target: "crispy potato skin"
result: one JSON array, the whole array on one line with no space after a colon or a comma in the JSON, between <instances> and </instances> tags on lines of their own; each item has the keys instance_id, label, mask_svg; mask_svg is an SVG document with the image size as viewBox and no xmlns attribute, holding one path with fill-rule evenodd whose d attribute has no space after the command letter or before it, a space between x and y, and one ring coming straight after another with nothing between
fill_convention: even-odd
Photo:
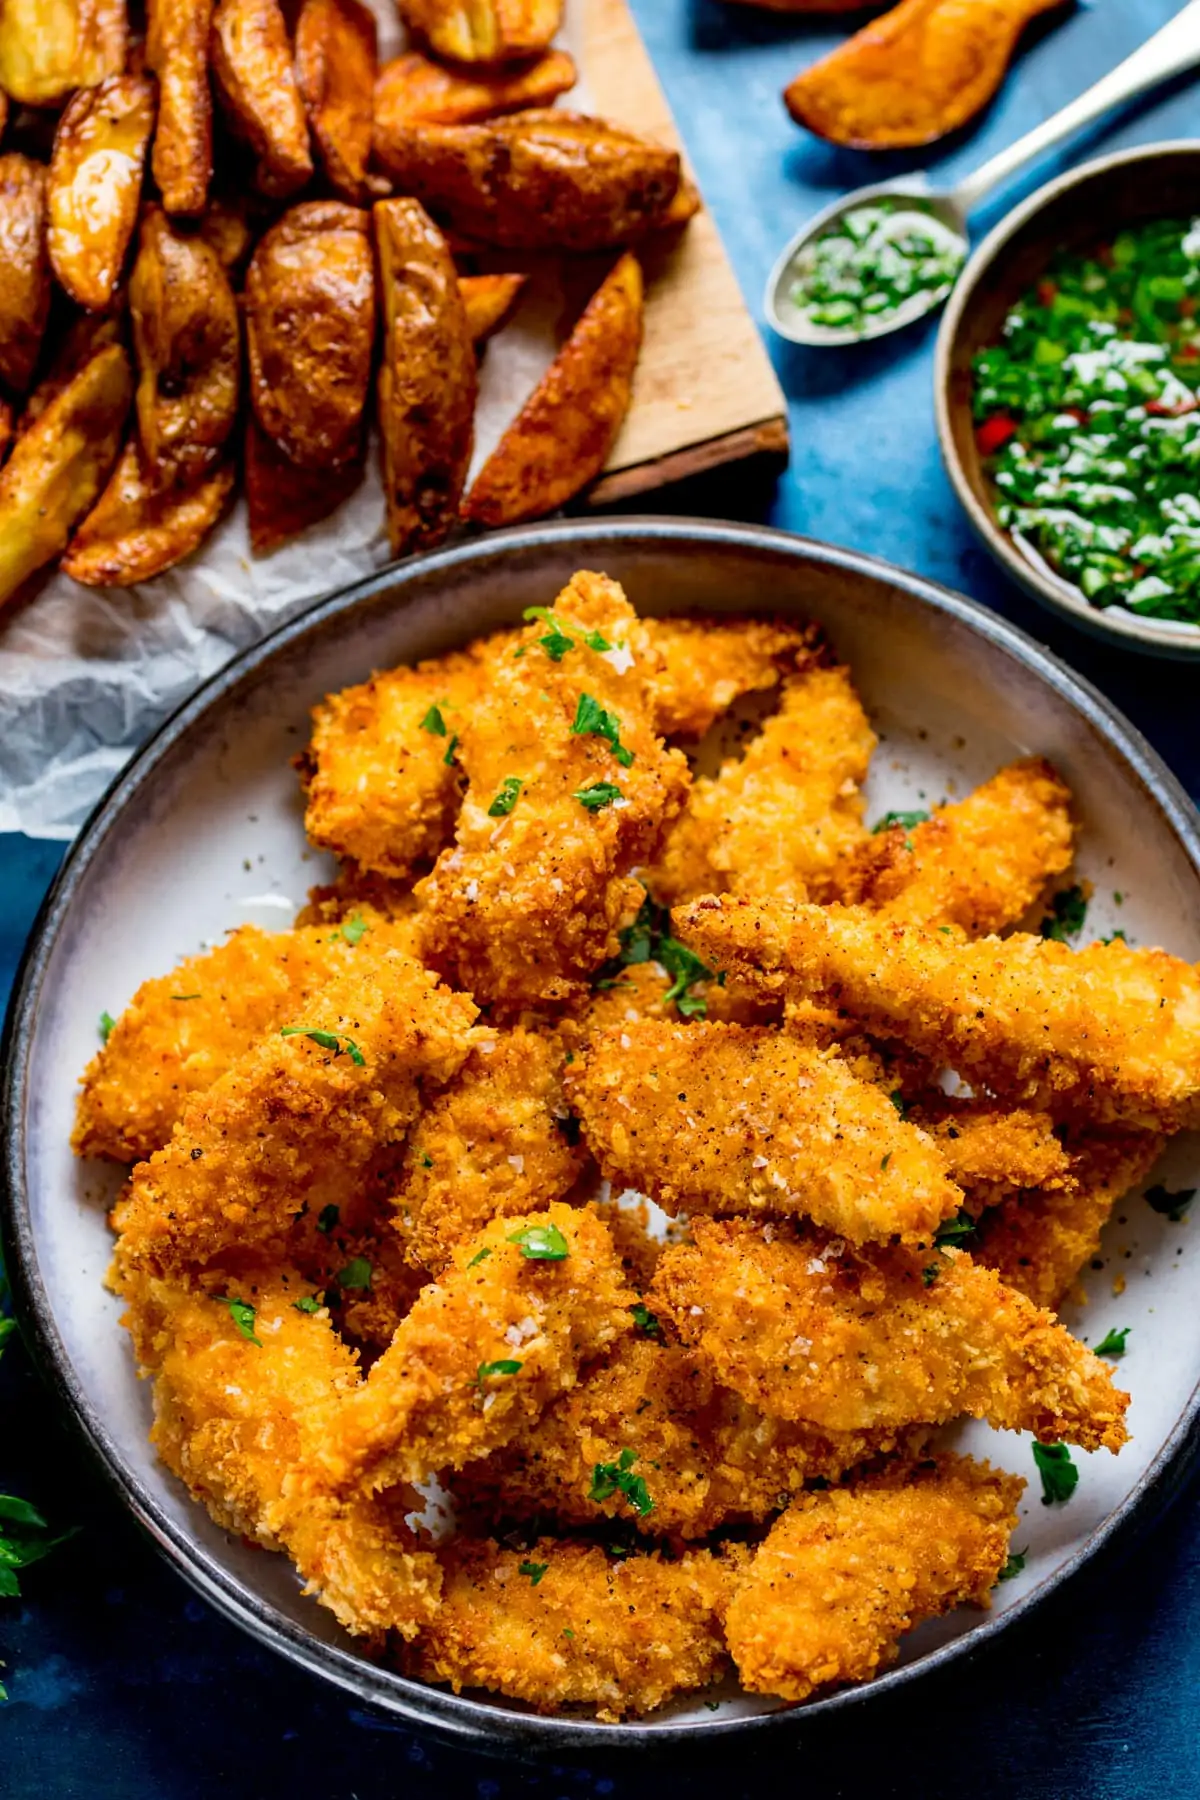
<instances>
[{"instance_id":1,"label":"crispy potato skin","mask_svg":"<svg viewBox=\"0 0 1200 1800\"><path fill-rule=\"evenodd\" d=\"M560 26L564 0L397 0L403 21L439 55L461 64L489 64L524 58L546 50Z\"/></svg>"},{"instance_id":2,"label":"crispy potato skin","mask_svg":"<svg viewBox=\"0 0 1200 1800\"><path fill-rule=\"evenodd\" d=\"M305 0L295 30L295 61L297 85L324 172L332 188L347 201L360 201L368 197L367 166L371 151L377 60L377 32L374 17L359 0Z\"/></svg>"},{"instance_id":3,"label":"crispy potato skin","mask_svg":"<svg viewBox=\"0 0 1200 1800\"><path fill-rule=\"evenodd\" d=\"M455 522L471 454L478 383L476 361L454 266L442 235L415 199L378 202L373 211L384 326L378 394L389 539L394 557L433 547L444 539Z\"/></svg>"},{"instance_id":4,"label":"crispy potato skin","mask_svg":"<svg viewBox=\"0 0 1200 1800\"><path fill-rule=\"evenodd\" d=\"M435 217L477 242L503 248L591 251L618 247L661 222L680 188L681 168L679 155L621 128L566 110L535 110L481 124L446 126L376 119L375 156L397 185L420 200Z\"/></svg>"},{"instance_id":5,"label":"crispy potato skin","mask_svg":"<svg viewBox=\"0 0 1200 1800\"><path fill-rule=\"evenodd\" d=\"M93 505L118 455L124 423L132 397L132 380L128 356L120 345L109 345L101 349L42 411L34 424L22 432L0 477L0 602L8 598L20 584L63 549L76 522Z\"/></svg>"},{"instance_id":6,"label":"crispy potato skin","mask_svg":"<svg viewBox=\"0 0 1200 1800\"><path fill-rule=\"evenodd\" d=\"M229 281L216 253L200 237L181 235L160 209L152 208L143 216L138 253L130 283L130 305L139 370L137 397L138 423L148 476L159 487L190 487L214 469L235 422L239 397L240 355L238 310Z\"/></svg>"},{"instance_id":7,"label":"crispy potato skin","mask_svg":"<svg viewBox=\"0 0 1200 1800\"><path fill-rule=\"evenodd\" d=\"M466 314L468 330L474 345L478 348L508 321L528 278L523 274L496 274L459 278L458 285Z\"/></svg>"},{"instance_id":8,"label":"crispy potato skin","mask_svg":"<svg viewBox=\"0 0 1200 1800\"><path fill-rule=\"evenodd\" d=\"M128 442L103 494L73 536L59 564L62 571L85 586L130 586L164 572L195 551L220 518L232 495L236 471L232 463L219 464L193 488L183 492L169 489L163 492L147 479L140 446L135 436Z\"/></svg>"},{"instance_id":9,"label":"crispy potato skin","mask_svg":"<svg viewBox=\"0 0 1200 1800\"><path fill-rule=\"evenodd\" d=\"M576 84L577 72L572 57L555 49L518 69L479 70L448 67L412 50L388 62L379 72L374 95L374 115L385 135L395 123L402 126L425 123L451 125L476 123L529 108L545 108Z\"/></svg>"},{"instance_id":10,"label":"crispy potato skin","mask_svg":"<svg viewBox=\"0 0 1200 1800\"><path fill-rule=\"evenodd\" d=\"M127 42L126 0L5 0L0 12L0 88L17 103L34 107L59 103L76 88L93 87L123 69Z\"/></svg>"},{"instance_id":11,"label":"crispy potato skin","mask_svg":"<svg viewBox=\"0 0 1200 1800\"><path fill-rule=\"evenodd\" d=\"M257 182L261 192L273 198L287 198L311 178L313 170L306 117L297 86L286 25L276 0L218 0L212 19L209 50L212 72L234 128L250 145L258 159Z\"/></svg>"},{"instance_id":12,"label":"crispy potato skin","mask_svg":"<svg viewBox=\"0 0 1200 1800\"><path fill-rule=\"evenodd\" d=\"M877 1246L855 1250L818 1232L703 1219L694 1222L692 1243L671 1246L658 1261L650 1302L711 1367L716 1377L765 1412L838 1431L947 1421L963 1414L985 1418L998 1429L1030 1430L1041 1439L1118 1451L1129 1438L1123 1420L1130 1396L1113 1388L1109 1369L1053 1319L962 1252L945 1249L932 1258Z\"/></svg>"},{"instance_id":13,"label":"crispy potato skin","mask_svg":"<svg viewBox=\"0 0 1200 1800\"><path fill-rule=\"evenodd\" d=\"M725 1621L726 1637L744 1688L798 1702L829 1683L867 1681L896 1657L900 1637L920 1622L967 1602L985 1608L1007 1558L1024 1481L967 1458L944 1456L933 1463L887 1473L859 1483L852 1491L832 1490L799 1498L774 1526L740 1579Z\"/></svg>"},{"instance_id":14,"label":"crispy potato skin","mask_svg":"<svg viewBox=\"0 0 1200 1800\"><path fill-rule=\"evenodd\" d=\"M259 424L286 456L302 468L330 471L356 459L362 452L364 414L369 390L375 323L375 281L369 215L340 201L308 202L291 209L259 242L246 277L245 304L250 396Z\"/></svg>"},{"instance_id":15,"label":"crispy potato skin","mask_svg":"<svg viewBox=\"0 0 1200 1800\"><path fill-rule=\"evenodd\" d=\"M148 0L147 63L159 82L158 117L151 157L152 173L161 193L163 209L170 215L195 216L204 211L212 170L212 108L208 66L208 50L213 0Z\"/></svg>"},{"instance_id":16,"label":"crispy potato skin","mask_svg":"<svg viewBox=\"0 0 1200 1800\"><path fill-rule=\"evenodd\" d=\"M136 220L144 163L154 117L154 84L147 76L125 75L111 78L96 88L77 91L60 118L50 165L48 199L48 251L56 278L73 299L86 308L99 311L110 304Z\"/></svg>"},{"instance_id":17,"label":"crispy potato skin","mask_svg":"<svg viewBox=\"0 0 1200 1800\"><path fill-rule=\"evenodd\" d=\"M796 122L829 141L862 149L894 149L927 145L963 125L983 107L998 88L1024 25L1036 15L1060 3L1056 0L901 0L901 4L873 21L815 65L800 73L784 92L785 104Z\"/></svg>"},{"instance_id":18,"label":"crispy potato skin","mask_svg":"<svg viewBox=\"0 0 1200 1800\"><path fill-rule=\"evenodd\" d=\"M13 391L23 394L32 378L47 320L51 295L50 272L46 241L48 179L46 167L16 152L0 156L0 264L5 272L0 288L0 380Z\"/></svg>"},{"instance_id":19,"label":"crispy potato skin","mask_svg":"<svg viewBox=\"0 0 1200 1800\"><path fill-rule=\"evenodd\" d=\"M239 196L210 197L198 228L200 237L213 249L232 282L239 282L255 242L255 224L252 218L253 201Z\"/></svg>"},{"instance_id":20,"label":"crispy potato skin","mask_svg":"<svg viewBox=\"0 0 1200 1800\"><path fill-rule=\"evenodd\" d=\"M286 541L325 519L354 492L365 473L365 455L325 471L301 468L282 452L250 412L246 419L243 470L251 546L256 555L269 554Z\"/></svg>"},{"instance_id":21,"label":"crispy potato skin","mask_svg":"<svg viewBox=\"0 0 1200 1800\"><path fill-rule=\"evenodd\" d=\"M634 254L624 254L589 303L563 348L480 472L463 506L463 518L474 524L493 526L515 523L556 510L588 485L603 469L628 409L642 333L643 287L641 268Z\"/></svg>"},{"instance_id":22,"label":"crispy potato skin","mask_svg":"<svg viewBox=\"0 0 1200 1800\"><path fill-rule=\"evenodd\" d=\"M719 1679L729 1664L719 1621L734 1587L737 1556L694 1549L671 1561L653 1553L614 1559L597 1545L550 1538L540 1539L528 1550L507 1550L492 1540L461 1539L443 1553L444 1584L441 1603L429 1628L403 1659L407 1673L459 1689L485 1686L550 1712L570 1703L594 1706L601 1721L654 1710L672 1695L707 1686ZM521 1567L547 1565L536 1587Z\"/></svg>"}]
</instances>

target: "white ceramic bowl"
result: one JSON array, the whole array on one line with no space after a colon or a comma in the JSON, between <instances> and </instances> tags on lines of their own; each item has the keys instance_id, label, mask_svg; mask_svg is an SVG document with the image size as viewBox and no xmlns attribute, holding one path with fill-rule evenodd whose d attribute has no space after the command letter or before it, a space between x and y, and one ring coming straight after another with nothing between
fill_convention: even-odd
<instances>
[{"instance_id":1,"label":"white ceramic bowl","mask_svg":"<svg viewBox=\"0 0 1200 1800\"><path fill-rule=\"evenodd\" d=\"M290 1564L226 1536L156 1461L147 1440L151 1403L102 1280L111 1250L103 1212L115 1172L73 1160L68 1143L77 1077L96 1047L100 1012L119 1013L140 981L246 920L282 928L326 866L304 843L300 797L290 759L306 740L309 707L325 692L399 660L428 655L517 618L528 603L549 602L576 567L602 568L621 580L641 611L781 612L820 618L850 664L882 738L869 785L870 814L959 794L1017 753L1047 753L1072 785L1084 824L1079 870L1096 885L1089 925L1200 958L1200 822L1182 791L1144 741L1106 702L1032 641L971 602L870 559L754 527L630 520L543 525L502 534L393 570L332 598L231 665L172 718L111 790L72 849L39 920L15 991L6 1037L5 1245L23 1323L38 1357L128 1504L183 1575L222 1611L286 1656L376 1705L457 1738L524 1748L639 1747L793 1728L799 1718L854 1706L955 1656L1030 1608L1136 1512L1144 1517L1190 1449L1200 1375L1195 1293L1200 1283L1200 1238L1132 1197L1108 1232L1105 1269L1087 1277L1091 1303L1069 1321L1095 1344L1109 1327L1133 1327L1121 1375L1133 1392L1131 1445L1119 1456L1082 1457L1080 1488L1068 1506L1046 1509L1031 1489L1016 1542L1030 1551L1024 1575L1000 1587L991 1614L960 1612L911 1636L897 1668L874 1683L788 1710L729 1694L715 1711L692 1699L636 1725L600 1725L587 1718L541 1718L506 1700L447 1694L366 1662L323 1609L303 1598ZM956 1439L1033 1479L1029 1440L972 1426ZM1177 1140L1159 1177L1174 1187L1200 1184L1197 1145Z\"/></svg>"}]
</instances>

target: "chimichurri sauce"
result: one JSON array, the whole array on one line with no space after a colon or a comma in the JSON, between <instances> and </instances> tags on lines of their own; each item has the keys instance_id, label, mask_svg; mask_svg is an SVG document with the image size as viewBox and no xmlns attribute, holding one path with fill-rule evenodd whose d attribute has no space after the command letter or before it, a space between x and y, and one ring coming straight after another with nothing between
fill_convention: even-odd
<instances>
[{"instance_id":1,"label":"chimichurri sauce","mask_svg":"<svg viewBox=\"0 0 1200 1800\"><path fill-rule=\"evenodd\" d=\"M792 267L796 278L789 292L793 303L812 325L861 333L896 314L920 293L938 297L948 292L959 272L966 253L960 239L916 203L884 200L849 210L799 253Z\"/></svg>"},{"instance_id":2,"label":"chimichurri sauce","mask_svg":"<svg viewBox=\"0 0 1200 1800\"><path fill-rule=\"evenodd\" d=\"M1200 624L1200 219L1155 221L1123 232L1088 255L1062 255L1007 316L1000 344L975 356L973 401L978 446L998 493L997 518L1023 548L1036 554L1100 608L1116 605L1145 616Z\"/></svg>"}]
</instances>

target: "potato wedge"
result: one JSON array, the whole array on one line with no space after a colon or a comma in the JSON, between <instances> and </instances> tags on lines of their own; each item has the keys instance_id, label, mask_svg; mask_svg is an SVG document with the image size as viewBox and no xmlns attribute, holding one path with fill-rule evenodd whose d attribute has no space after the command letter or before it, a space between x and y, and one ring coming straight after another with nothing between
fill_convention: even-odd
<instances>
[{"instance_id":1,"label":"potato wedge","mask_svg":"<svg viewBox=\"0 0 1200 1800\"><path fill-rule=\"evenodd\" d=\"M61 286L79 304L91 310L103 310L111 302L136 219L146 153L154 118L154 82L147 76L122 75L76 93L60 118L50 165L48 196L48 247L51 266Z\"/></svg>"},{"instance_id":2,"label":"potato wedge","mask_svg":"<svg viewBox=\"0 0 1200 1800\"><path fill-rule=\"evenodd\" d=\"M586 116L558 110L534 110L487 123L461 126L407 125L376 118L375 155L400 189L420 200L434 217L479 243L506 248L588 251L619 246L661 220L678 192L681 176L680 156L632 133Z\"/></svg>"},{"instance_id":3,"label":"potato wedge","mask_svg":"<svg viewBox=\"0 0 1200 1800\"><path fill-rule=\"evenodd\" d=\"M47 172L44 166L18 153L0 155L0 287L0 379L13 393L23 393L32 378L48 316L51 293L49 260L46 245L46 206Z\"/></svg>"},{"instance_id":4,"label":"potato wedge","mask_svg":"<svg viewBox=\"0 0 1200 1800\"><path fill-rule=\"evenodd\" d=\"M130 586L164 572L195 550L220 518L234 486L235 468L231 461L221 464L190 493L157 492L144 471L137 434L130 438L102 495L72 537L60 564L62 571L85 586Z\"/></svg>"},{"instance_id":5,"label":"potato wedge","mask_svg":"<svg viewBox=\"0 0 1200 1800\"><path fill-rule=\"evenodd\" d=\"M295 66L297 85L324 173L334 190L348 200L361 200L368 194L367 165L372 150L373 102L377 64L377 32L374 17L359 0L305 0L295 30Z\"/></svg>"},{"instance_id":6,"label":"potato wedge","mask_svg":"<svg viewBox=\"0 0 1200 1800\"><path fill-rule=\"evenodd\" d=\"M464 64L492 64L532 56L548 47L561 23L564 0L397 0L404 23L439 55Z\"/></svg>"},{"instance_id":7,"label":"potato wedge","mask_svg":"<svg viewBox=\"0 0 1200 1800\"><path fill-rule=\"evenodd\" d=\"M15 437L16 425L16 410L13 402L0 394L0 466L2 466Z\"/></svg>"},{"instance_id":8,"label":"potato wedge","mask_svg":"<svg viewBox=\"0 0 1200 1800\"><path fill-rule=\"evenodd\" d=\"M298 90L286 26L277 0L217 0L210 39L210 61L219 92L235 131L249 143L258 159L257 183L261 192L273 198L287 198L308 181L313 173L307 122Z\"/></svg>"},{"instance_id":9,"label":"potato wedge","mask_svg":"<svg viewBox=\"0 0 1200 1800\"><path fill-rule=\"evenodd\" d=\"M259 424L293 463L306 468L324 471L352 460L361 452L375 334L375 280L369 215L341 201L317 201L294 206L260 241L247 272L245 300L250 396Z\"/></svg>"},{"instance_id":10,"label":"potato wedge","mask_svg":"<svg viewBox=\"0 0 1200 1800\"><path fill-rule=\"evenodd\" d=\"M479 347L507 321L528 278L525 274L486 274L481 276L460 277L458 284L466 313L468 329L473 343Z\"/></svg>"},{"instance_id":11,"label":"potato wedge","mask_svg":"<svg viewBox=\"0 0 1200 1800\"><path fill-rule=\"evenodd\" d=\"M795 121L828 141L863 149L913 148L933 142L968 122L997 91L1025 23L1062 0L901 0L901 4L879 17L797 77L784 92L785 103Z\"/></svg>"},{"instance_id":12,"label":"potato wedge","mask_svg":"<svg viewBox=\"0 0 1200 1800\"><path fill-rule=\"evenodd\" d=\"M127 43L126 0L4 0L0 7L0 88L17 103L35 107L58 103L76 88L95 86L124 68Z\"/></svg>"},{"instance_id":13,"label":"potato wedge","mask_svg":"<svg viewBox=\"0 0 1200 1800\"><path fill-rule=\"evenodd\" d=\"M244 483L248 509L251 546L256 555L266 554L331 514L359 486L365 470L365 457L325 471L299 468L271 441L251 412L247 420L244 461Z\"/></svg>"},{"instance_id":14,"label":"potato wedge","mask_svg":"<svg viewBox=\"0 0 1200 1800\"><path fill-rule=\"evenodd\" d=\"M211 198L199 223L199 234L214 251L232 281L239 281L254 244L255 230L251 207L241 198Z\"/></svg>"},{"instance_id":15,"label":"potato wedge","mask_svg":"<svg viewBox=\"0 0 1200 1800\"><path fill-rule=\"evenodd\" d=\"M90 509L115 463L134 388L128 355L120 345L108 345L95 355L18 439L0 478L0 603L9 598L26 579L62 551L77 520Z\"/></svg>"},{"instance_id":16,"label":"potato wedge","mask_svg":"<svg viewBox=\"0 0 1200 1800\"><path fill-rule=\"evenodd\" d=\"M123 344L122 322L115 313L77 315L58 342L47 369L29 395L18 421L18 430L23 433L31 427L88 362L104 347Z\"/></svg>"},{"instance_id":17,"label":"potato wedge","mask_svg":"<svg viewBox=\"0 0 1200 1800\"><path fill-rule=\"evenodd\" d=\"M450 69L417 52L409 52L390 61L380 70L374 93L374 116L404 125L417 123L454 124L475 123L529 108L545 108L575 85L578 75L572 58L563 51L552 50L520 68L489 70Z\"/></svg>"},{"instance_id":18,"label":"potato wedge","mask_svg":"<svg viewBox=\"0 0 1200 1800\"><path fill-rule=\"evenodd\" d=\"M213 0L148 0L147 66L158 75L159 89L157 124L151 158L152 173L161 193L163 206L168 214L190 217L203 213L212 172L212 108L208 69L208 50Z\"/></svg>"},{"instance_id":19,"label":"potato wedge","mask_svg":"<svg viewBox=\"0 0 1200 1800\"><path fill-rule=\"evenodd\" d=\"M193 486L215 466L235 421L239 397L240 347L237 305L227 275L213 249L198 236L183 236L157 207L143 215L138 252L130 284L130 304L139 374L136 398L139 430L148 474L158 488Z\"/></svg>"},{"instance_id":20,"label":"potato wedge","mask_svg":"<svg viewBox=\"0 0 1200 1800\"><path fill-rule=\"evenodd\" d=\"M385 333L377 388L389 540L395 557L438 544L453 527L470 460L478 379L475 358L453 262L441 234L417 201L403 199L378 202L373 212Z\"/></svg>"},{"instance_id":21,"label":"potato wedge","mask_svg":"<svg viewBox=\"0 0 1200 1800\"><path fill-rule=\"evenodd\" d=\"M499 526L542 516L561 507L601 472L627 411L642 334L643 278L636 256L625 252L593 297L557 358L479 473L463 507L463 518L478 525Z\"/></svg>"}]
</instances>

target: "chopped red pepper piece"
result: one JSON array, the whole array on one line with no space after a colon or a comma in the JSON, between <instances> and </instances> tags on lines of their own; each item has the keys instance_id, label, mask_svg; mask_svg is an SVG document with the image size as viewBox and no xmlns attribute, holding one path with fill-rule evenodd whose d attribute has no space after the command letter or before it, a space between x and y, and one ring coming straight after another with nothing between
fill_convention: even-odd
<instances>
[{"instance_id":1,"label":"chopped red pepper piece","mask_svg":"<svg viewBox=\"0 0 1200 1800\"><path fill-rule=\"evenodd\" d=\"M1006 415L996 414L976 428L976 445L981 456L989 456L994 454L1015 435L1018 428L1016 421Z\"/></svg>"},{"instance_id":2,"label":"chopped red pepper piece","mask_svg":"<svg viewBox=\"0 0 1200 1800\"><path fill-rule=\"evenodd\" d=\"M1169 405L1160 400L1150 400L1145 403L1145 410L1148 415L1159 417L1179 417L1196 410L1198 402L1193 398L1177 405Z\"/></svg>"},{"instance_id":3,"label":"chopped red pepper piece","mask_svg":"<svg viewBox=\"0 0 1200 1800\"><path fill-rule=\"evenodd\" d=\"M1048 279L1043 279L1037 285L1037 297L1039 304L1045 307L1051 306L1058 293L1057 283Z\"/></svg>"}]
</instances>

